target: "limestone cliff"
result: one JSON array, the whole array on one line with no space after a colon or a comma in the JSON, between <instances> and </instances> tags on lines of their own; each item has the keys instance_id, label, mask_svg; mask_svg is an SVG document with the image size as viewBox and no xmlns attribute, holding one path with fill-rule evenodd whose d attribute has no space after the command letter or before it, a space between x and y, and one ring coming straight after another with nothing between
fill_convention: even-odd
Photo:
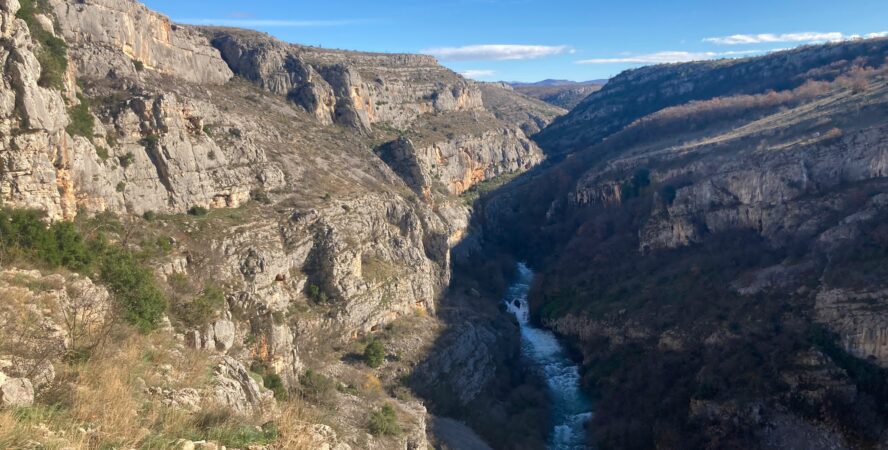
<instances>
[{"instance_id":1,"label":"limestone cliff","mask_svg":"<svg viewBox=\"0 0 888 450\"><path fill-rule=\"evenodd\" d=\"M485 114L451 115L423 121L414 136L401 138L378 147L380 156L413 190L427 198L431 198L431 192L437 188L458 196L481 182L503 175L523 172L542 161L542 152L521 130L498 123L494 118ZM440 130L447 132L423 132L423 130Z\"/></svg>"},{"instance_id":2,"label":"limestone cliff","mask_svg":"<svg viewBox=\"0 0 888 450\"><path fill-rule=\"evenodd\" d=\"M260 33L243 30L207 28L205 32L235 72L273 93L285 96L326 123L338 123L367 130L375 123L385 122L402 129L422 114L482 109L481 94L474 84L437 64L434 58L427 56L360 53L287 44Z\"/></svg>"},{"instance_id":3,"label":"limestone cliff","mask_svg":"<svg viewBox=\"0 0 888 450\"><path fill-rule=\"evenodd\" d=\"M141 70L148 69L195 83L221 84L227 82L233 75L224 62L220 60L218 51L209 45L205 38L193 29L172 24L169 18L152 11L136 1L105 0L82 2L52 0L50 3L59 25L59 32L71 47L73 60L81 77L102 78L109 76L136 76Z\"/></svg>"}]
</instances>

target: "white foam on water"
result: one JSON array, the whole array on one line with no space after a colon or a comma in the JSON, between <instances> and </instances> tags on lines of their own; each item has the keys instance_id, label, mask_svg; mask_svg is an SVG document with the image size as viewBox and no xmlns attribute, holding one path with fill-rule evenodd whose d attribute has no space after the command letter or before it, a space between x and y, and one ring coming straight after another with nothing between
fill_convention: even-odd
<instances>
[{"instance_id":1,"label":"white foam on water","mask_svg":"<svg viewBox=\"0 0 888 450\"><path fill-rule=\"evenodd\" d=\"M524 356L538 368L546 379L551 394L554 427L551 433L549 444L549 450L574 450L587 449L584 424L592 418L591 403L580 388L580 377L578 368L570 359L554 334L547 330L537 328L531 325L529 319L529 308L527 297L533 277L533 272L524 264L518 264L518 279L511 285L504 300L508 310L515 315L521 327L522 349Z\"/></svg>"}]
</instances>

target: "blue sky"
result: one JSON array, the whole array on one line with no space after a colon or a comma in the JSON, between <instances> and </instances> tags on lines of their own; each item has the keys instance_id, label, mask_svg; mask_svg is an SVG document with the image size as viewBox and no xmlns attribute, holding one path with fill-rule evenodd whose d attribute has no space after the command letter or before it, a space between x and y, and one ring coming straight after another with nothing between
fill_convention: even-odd
<instances>
[{"instance_id":1,"label":"blue sky","mask_svg":"<svg viewBox=\"0 0 888 450\"><path fill-rule=\"evenodd\" d=\"M483 80L534 81L550 78L586 80L610 77L628 68L654 63L748 55L810 43L888 33L888 1L884 0L656 0L323 0L144 0L145 5L183 23L230 25L262 30L288 42L365 51L430 53L455 71Z\"/></svg>"}]
</instances>

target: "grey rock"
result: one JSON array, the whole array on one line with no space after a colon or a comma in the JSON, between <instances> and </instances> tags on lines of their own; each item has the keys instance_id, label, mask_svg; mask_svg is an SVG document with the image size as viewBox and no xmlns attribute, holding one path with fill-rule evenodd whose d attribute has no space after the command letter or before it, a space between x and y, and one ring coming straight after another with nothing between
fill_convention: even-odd
<instances>
[{"instance_id":1,"label":"grey rock","mask_svg":"<svg viewBox=\"0 0 888 450\"><path fill-rule=\"evenodd\" d=\"M0 386L0 407L10 407L29 406L33 404L34 400L34 389L30 381L24 378L8 378Z\"/></svg>"},{"instance_id":2,"label":"grey rock","mask_svg":"<svg viewBox=\"0 0 888 450\"><path fill-rule=\"evenodd\" d=\"M271 392L263 390L250 375L241 363L232 357L225 356L220 358L214 372L215 380L213 387L212 398L222 405L240 414L249 414L259 412L268 404L274 400Z\"/></svg>"},{"instance_id":3,"label":"grey rock","mask_svg":"<svg viewBox=\"0 0 888 450\"><path fill-rule=\"evenodd\" d=\"M287 44L257 32L219 28L203 28L235 73L278 95L285 96L325 123L338 123L365 130L375 123L385 122L400 128L407 126L421 114L482 109L481 93L474 84L443 68L432 57L420 55L359 53Z\"/></svg>"},{"instance_id":4,"label":"grey rock","mask_svg":"<svg viewBox=\"0 0 888 450\"><path fill-rule=\"evenodd\" d=\"M167 17L149 10L139 2L112 0L97 0L86 2L67 0L51 0L51 4L60 24L60 31L70 45L80 76L102 79L109 74L135 76L139 74L132 61L139 61L145 69L196 83L211 83L218 84L227 82L233 75L215 48L211 47L205 37L191 28L172 24Z\"/></svg>"}]
</instances>

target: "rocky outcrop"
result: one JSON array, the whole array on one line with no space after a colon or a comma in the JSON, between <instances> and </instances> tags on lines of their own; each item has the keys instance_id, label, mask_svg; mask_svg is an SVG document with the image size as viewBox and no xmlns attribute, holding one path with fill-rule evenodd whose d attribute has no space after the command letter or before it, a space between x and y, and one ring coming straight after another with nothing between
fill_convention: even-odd
<instances>
[{"instance_id":1,"label":"rocky outcrop","mask_svg":"<svg viewBox=\"0 0 888 450\"><path fill-rule=\"evenodd\" d=\"M383 160L393 168L411 188L419 194L428 197L435 183L442 183L450 194L459 195L479 183L504 174L523 172L541 162L543 158L542 152L520 131L510 128L485 132L479 136L467 135L418 147L411 140L403 138L384 145L379 150Z\"/></svg>"},{"instance_id":2,"label":"rocky outcrop","mask_svg":"<svg viewBox=\"0 0 888 450\"><path fill-rule=\"evenodd\" d=\"M243 30L207 28L205 32L236 74L252 81L270 92L286 97L325 123L338 123L368 131L372 124L384 122L403 129L421 114L482 109L481 94L475 85L437 64L433 57L419 55L358 53L287 44L260 33Z\"/></svg>"},{"instance_id":3,"label":"rocky outcrop","mask_svg":"<svg viewBox=\"0 0 888 450\"><path fill-rule=\"evenodd\" d=\"M0 372L0 407L22 407L31 406L34 401L34 389L30 381L24 378L8 378Z\"/></svg>"},{"instance_id":4,"label":"rocky outcrop","mask_svg":"<svg viewBox=\"0 0 888 450\"><path fill-rule=\"evenodd\" d=\"M791 119L777 123L754 122L739 130L695 144L677 145L649 155L615 158L606 165L586 173L571 196L571 203L581 206L612 206L621 204L635 173L643 170L651 184L659 186L670 198L660 197L661 207L655 210L640 233L640 246L644 251L684 246L698 241L708 233L742 229L752 230L776 242L813 237L824 232L818 242L827 248L857 223L863 221L884 206L886 197L873 196L868 209L846 219L846 223L830 232L824 228L832 216L850 208L846 200L832 192L848 184L882 177L888 166L888 129L878 124L860 128L846 122L835 112L848 108L876 108L883 100L883 86L874 87L873 96L865 98L848 97L846 90L834 94L835 103L829 107L810 108L804 107L793 110ZM777 127L799 131L792 141L774 137ZM746 143L758 139L758 148L749 149ZM823 117L830 115L835 119L824 122ZM727 147L738 151L725 153ZM678 168L673 162L683 162Z\"/></svg>"},{"instance_id":5,"label":"rocky outcrop","mask_svg":"<svg viewBox=\"0 0 888 450\"><path fill-rule=\"evenodd\" d=\"M226 352L234 346L237 335L236 324L229 319L223 318L209 324L202 330L192 330L185 335L186 343L193 348L198 349L222 352Z\"/></svg>"},{"instance_id":6,"label":"rocky outcrop","mask_svg":"<svg viewBox=\"0 0 888 450\"><path fill-rule=\"evenodd\" d=\"M140 3L133 1L107 0L92 0L87 2L64 0L49 1L58 19L59 30L69 45L80 76L97 79L113 76L137 77L143 69L195 83L208 83L219 84L227 82L233 75L219 55L218 51L210 45L205 37L191 28L171 24L169 18L148 9Z\"/></svg>"},{"instance_id":7,"label":"rocky outcrop","mask_svg":"<svg viewBox=\"0 0 888 450\"><path fill-rule=\"evenodd\" d=\"M818 321L825 324L839 336L840 344L847 352L860 358L871 360L884 367L888 367L888 320L884 313L888 304L888 292L883 290L873 291L857 291L846 289L825 289L817 293L815 309Z\"/></svg>"},{"instance_id":8,"label":"rocky outcrop","mask_svg":"<svg viewBox=\"0 0 888 450\"><path fill-rule=\"evenodd\" d=\"M213 385L212 397L221 405L227 407L240 414L249 414L258 411L274 399L271 392L261 388L239 361L230 357L221 357L214 371L215 381Z\"/></svg>"},{"instance_id":9,"label":"rocky outcrop","mask_svg":"<svg viewBox=\"0 0 888 450\"><path fill-rule=\"evenodd\" d=\"M56 219L73 216L76 208L71 199L71 187L66 181L69 146L64 130L68 122L63 95L58 91L40 85L41 67L36 55L41 49L32 40L27 26L23 20L15 18L20 5L16 0L0 3L0 31L2 35L0 46L0 59L3 63L3 75L0 81L0 160L0 198L6 206L45 209L50 217Z\"/></svg>"},{"instance_id":10,"label":"rocky outcrop","mask_svg":"<svg viewBox=\"0 0 888 450\"><path fill-rule=\"evenodd\" d=\"M211 123L219 124L224 113L211 103L169 93L148 93L127 98L124 103L99 112L103 122L103 139L94 144L83 138L74 138L72 169L78 203L92 210L126 211L142 215L145 211L182 212L193 206L212 208L237 207L249 199L251 190L273 190L284 186L284 175L279 167L272 164L262 148L251 139L252 130L244 124L236 134L222 126L213 137ZM99 147L110 154L104 158L98 156Z\"/></svg>"}]
</instances>

